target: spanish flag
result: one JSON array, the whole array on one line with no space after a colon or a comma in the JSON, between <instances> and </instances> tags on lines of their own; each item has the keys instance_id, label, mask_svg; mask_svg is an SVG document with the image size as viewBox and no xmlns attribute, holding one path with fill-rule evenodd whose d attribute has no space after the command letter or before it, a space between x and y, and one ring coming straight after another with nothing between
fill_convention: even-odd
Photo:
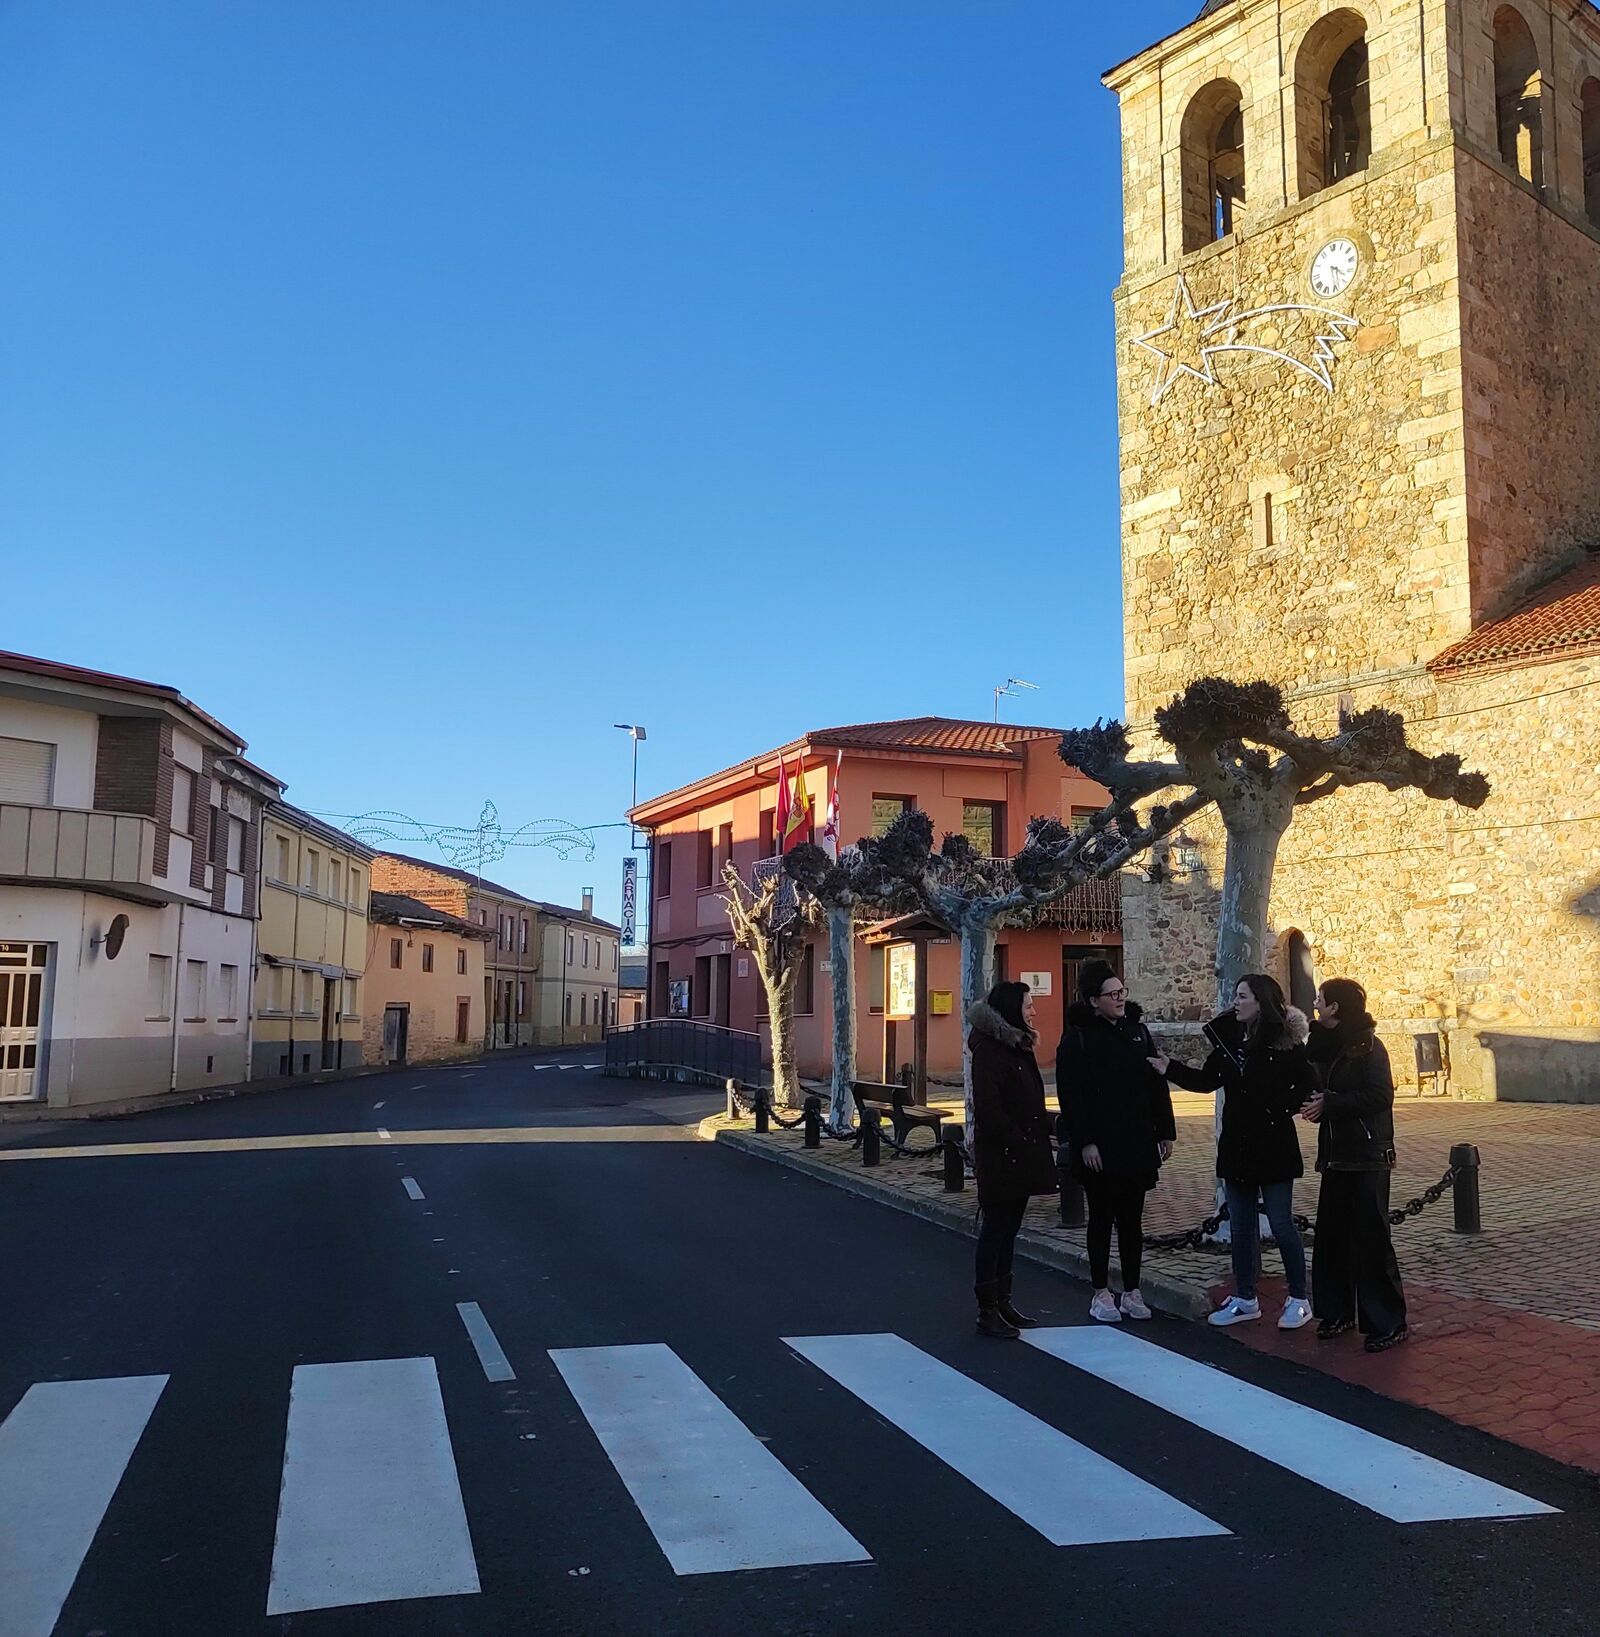
<instances>
[{"instance_id":1,"label":"spanish flag","mask_svg":"<svg viewBox=\"0 0 1600 1637\"><path fill-rule=\"evenodd\" d=\"M780 787L778 809L779 854L786 854L799 844L812 841L814 832L813 809L805 781L803 764L798 763L792 781L780 762Z\"/></svg>"}]
</instances>

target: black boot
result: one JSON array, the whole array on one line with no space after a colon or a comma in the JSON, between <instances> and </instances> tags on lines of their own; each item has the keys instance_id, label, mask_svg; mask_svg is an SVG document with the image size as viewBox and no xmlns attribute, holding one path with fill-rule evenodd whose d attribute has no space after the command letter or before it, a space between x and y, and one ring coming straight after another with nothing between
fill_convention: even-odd
<instances>
[{"instance_id":1,"label":"black boot","mask_svg":"<svg viewBox=\"0 0 1600 1637\"><path fill-rule=\"evenodd\" d=\"M1016 1339L1019 1333L1018 1328L1004 1317L1000 1309L999 1282L979 1283L974 1288L978 1303L977 1328L980 1334L996 1339Z\"/></svg>"},{"instance_id":2,"label":"black boot","mask_svg":"<svg viewBox=\"0 0 1600 1637\"><path fill-rule=\"evenodd\" d=\"M998 1310L1002 1318L1011 1326L1021 1329L1037 1327L1038 1323L1036 1319L1020 1313L1011 1303L1012 1277L1008 1275L1001 1279L999 1286Z\"/></svg>"}]
</instances>

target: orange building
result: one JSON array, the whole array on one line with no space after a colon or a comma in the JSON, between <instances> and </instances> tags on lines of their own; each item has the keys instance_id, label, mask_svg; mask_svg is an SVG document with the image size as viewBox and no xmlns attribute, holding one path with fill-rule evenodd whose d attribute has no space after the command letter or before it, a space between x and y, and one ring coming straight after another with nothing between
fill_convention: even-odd
<instances>
[{"instance_id":1,"label":"orange building","mask_svg":"<svg viewBox=\"0 0 1600 1637\"><path fill-rule=\"evenodd\" d=\"M820 730L638 805L630 818L652 835L648 1009L651 1018L679 1015L750 1033L764 1029L764 1001L752 959L733 945L720 885L724 863L731 859L748 881L757 862L773 856L779 754L792 772L800 766L820 826L837 766L843 842L880 832L909 806L929 813L937 835L963 831L986 855L1009 856L1022 846L1030 817L1051 815L1069 823L1103 807L1107 792L1060 761L1060 730L925 717ZM1041 1059L1052 1059L1079 962L1101 955L1121 970L1120 886L1114 881L1089 883L1044 912L1037 928L1002 930L996 959L999 976L1030 981L1038 1003ZM905 977L906 958L890 938L864 938L857 963L858 1078L891 1078L912 1055L912 1024L889 999L890 976ZM958 946L954 938L929 947L929 1072L959 1077L962 1054ZM801 1075L824 1079L831 1068L831 1028L826 936L820 934L806 951L797 994L797 1045Z\"/></svg>"}]
</instances>

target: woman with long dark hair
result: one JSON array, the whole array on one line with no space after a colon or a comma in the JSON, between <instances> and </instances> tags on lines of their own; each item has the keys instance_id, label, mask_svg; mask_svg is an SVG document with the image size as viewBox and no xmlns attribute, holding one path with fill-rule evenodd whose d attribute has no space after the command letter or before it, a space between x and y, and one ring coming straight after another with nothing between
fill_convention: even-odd
<instances>
[{"instance_id":1,"label":"woman with long dark hair","mask_svg":"<svg viewBox=\"0 0 1600 1637\"><path fill-rule=\"evenodd\" d=\"M1150 1065L1177 1084L1196 1092L1225 1091L1216 1169L1225 1189L1236 1293L1209 1316L1211 1324L1225 1326L1261 1318L1256 1289L1258 1247L1257 1201L1267 1216L1284 1265L1289 1294L1278 1322L1280 1329L1298 1329L1311 1319L1304 1248L1293 1218L1293 1183L1304 1171L1294 1117L1317 1089L1305 1046L1310 1026L1303 1012L1287 1005L1280 986L1269 975L1249 974L1237 983L1233 1008L1214 1019L1204 1030L1214 1049L1200 1069L1156 1055Z\"/></svg>"},{"instance_id":2,"label":"woman with long dark hair","mask_svg":"<svg viewBox=\"0 0 1600 1637\"><path fill-rule=\"evenodd\" d=\"M1070 1008L1057 1059L1057 1098L1065 1119L1072 1170L1084 1187L1088 1208L1087 1240L1093 1292L1089 1315L1101 1323L1152 1317L1139 1289L1145 1195L1157 1182L1160 1165L1170 1157L1176 1134L1168 1084L1150 1065L1155 1046L1138 1005L1128 1001L1124 984L1106 960L1085 961L1079 975L1079 998ZM1123 1291L1119 1302L1109 1288L1110 1246L1115 1230Z\"/></svg>"},{"instance_id":3,"label":"woman with long dark hair","mask_svg":"<svg viewBox=\"0 0 1600 1637\"><path fill-rule=\"evenodd\" d=\"M1369 1013L1365 988L1351 979L1324 980L1317 993L1309 1054L1321 1088L1301 1110L1304 1117L1318 1126L1317 1169L1321 1176L1313 1270L1313 1293L1319 1340L1333 1339L1359 1326L1368 1352L1386 1351L1407 1338L1407 1311L1388 1221L1391 1176L1395 1160L1393 1109L1394 1087L1388 1055Z\"/></svg>"},{"instance_id":4,"label":"woman with long dark hair","mask_svg":"<svg viewBox=\"0 0 1600 1637\"><path fill-rule=\"evenodd\" d=\"M968 1012L974 1116L973 1152L981 1223L976 1250L975 1283L980 1334L999 1339L1017 1338L1020 1329L1037 1323L1011 1304L1013 1249L1030 1196L1055 1192L1056 1176L1046 1113L1043 1080L1035 1057L1034 1006L1028 985L1012 982L995 984L985 1001L975 1003Z\"/></svg>"}]
</instances>

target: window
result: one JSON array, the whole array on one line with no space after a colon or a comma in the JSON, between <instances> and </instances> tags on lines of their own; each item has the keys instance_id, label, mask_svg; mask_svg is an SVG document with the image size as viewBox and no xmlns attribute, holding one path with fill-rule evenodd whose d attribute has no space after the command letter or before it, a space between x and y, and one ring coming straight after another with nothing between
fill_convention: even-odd
<instances>
[{"instance_id":1,"label":"window","mask_svg":"<svg viewBox=\"0 0 1600 1637\"><path fill-rule=\"evenodd\" d=\"M516 987L516 1005L518 1018L525 1017L527 1013L527 988L525 980L518 980Z\"/></svg>"},{"instance_id":2,"label":"window","mask_svg":"<svg viewBox=\"0 0 1600 1637\"><path fill-rule=\"evenodd\" d=\"M1070 810L1068 828L1075 834L1081 834L1089 828L1090 822L1099 809L1083 806L1073 805Z\"/></svg>"},{"instance_id":3,"label":"window","mask_svg":"<svg viewBox=\"0 0 1600 1637\"><path fill-rule=\"evenodd\" d=\"M1004 803L965 801L963 805L963 834L982 857L1005 857L1004 838Z\"/></svg>"},{"instance_id":4,"label":"window","mask_svg":"<svg viewBox=\"0 0 1600 1637\"><path fill-rule=\"evenodd\" d=\"M815 1007L816 969L816 945L807 943L797 978L795 1006L797 1015L812 1015Z\"/></svg>"},{"instance_id":5,"label":"window","mask_svg":"<svg viewBox=\"0 0 1600 1637\"><path fill-rule=\"evenodd\" d=\"M329 899L337 903L342 902L344 897L342 873L342 865L338 859L330 857L328 861L328 884L327 895Z\"/></svg>"},{"instance_id":6,"label":"window","mask_svg":"<svg viewBox=\"0 0 1600 1637\"><path fill-rule=\"evenodd\" d=\"M402 968L403 962L403 942L401 938L395 937L390 939L390 967L397 970Z\"/></svg>"},{"instance_id":7,"label":"window","mask_svg":"<svg viewBox=\"0 0 1600 1637\"><path fill-rule=\"evenodd\" d=\"M610 957L610 967L613 972L617 971L618 949L618 945L608 945Z\"/></svg>"},{"instance_id":8,"label":"window","mask_svg":"<svg viewBox=\"0 0 1600 1637\"><path fill-rule=\"evenodd\" d=\"M1246 187L1242 97L1237 84L1220 78L1197 93L1186 109L1180 132L1183 224L1182 243L1186 254L1227 237L1243 223Z\"/></svg>"},{"instance_id":9,"label":"window","mask_svg":"<svg viewBox=\"0 0 1600 1637\"><path fill-rule=\"evenodd\" d=\"M734 844L733 838L734 832L732 823L728 823L721 826L718 832L718 868L719 878L723 868L733 860Z\"/></svg>"},{"instance_id":10,"label":"window","mask_svg":"<svg viewBox=\"0 0 1600 1637\"><path fill-rule=\"evenodd\" d=\"M421 970L425 973L431 973L434 969L434 946L430 943L424 942L421 951Z\"/></svg>"},{"instance_id":11,"label":"window","mask_svg":"<svg viewBox=\"0 0 1600 1637\"><path fill-rule=\"evenodd\" d=\"M564 1014L564 1022L570 1026L572 1019L572 996L570 992L565 995Z\"/></svg>"},{"instance_id":12,"label":"window","mask_svg":"<svg viewBox=\"0 0 1600 1637\"><path fill-rule=\"evenodd\" d=\"M317 973L310 971L301 971L300 976L301 995L299 1009L301 1015L316 1015L319 1009L317 997L319 978Z\"/></svg>"},{"instance_id":13,"label":"window","mask_svg":"<svg viewBox=\"0 0 1600 1637\"><path fill-rule=\"evenodd\" d=\"M0 736L0 800L31 805L49 805L53 798L53 773L56 748L55 744Z\"/></svg>"},{"instance_id":14,"label":"window","mask_svg":"<svg viewBox=\"0 0 1600 1637\"><path fill-rule=\"evenodd\" d=\"M1591 77L1584 82L1581 95L1581 123L1585 208L1590 224L1600 228L1600 78Z\"/></svg>"},{"instance_id":15,"label":"window","mask_svg":"<svg viewBox=\"0 0 1600 1637\"><path fill-rule=\"evenodd\" d=\"M1362 16L1351 8L1340 6L1309 28L1294 61L1296 167L1299 198L1307 198L1332 184L1368 168L1372 145L1369 50Z\"/></svg>"},{"instance_id":16,"label":"window","mask_svg":"<svg viewBox=\"0 0 1600 1637\"><path fill-rule=\"evenodd\" d=\"M244 843L246 826L239 818L230 817L227 822L226 869L234 873L241 873L243 869Z\"/></svg>"},{"instance_id":17,"label":"window","mask_svg":"<svg viewBox=\"0 0 1600 1637\"><path fill-rule=\"evenodd\" d=\"M307 846L303 850L302 884L305 890L314 893L318 891L320 883L320 869L321 859L318 850Z\"/></svg>"},{"instance_id":18,"label":"window","mask_svg":"<svg viewBox=\"0 0 1600 1637\"><path fill-rule=\"evenodd\" d=\"M456 968L458 975L465 975L467 971L467 951L464 946L456 951Z\"/></svg>"},{"instance_id":19,"label":"window","mask_svg":"<svg viewBox=\"0 0 1600 1637\"><path fill-rule=\"evenodd\" d=\"M471 1004L470 997L458 997L456 1005L456 1031L455 1038L457 1043L466 1044L469 1039Z\"/></svg>"},{"instance_id":20,"label":"window","mask_svg":"<svg viewBox=\"0 0 1600 1637\"><path fill-rule=\"evenodd\" d=\"M586 934L582 941L582 964L586 969L589 965L590 947L590 939Z\"/></svg>"},{"instance_id":21,"label":"window","mask_svg":"<svg viewBox=\"0 0 1600 1637\"><path fill-rule=\"evenodd\" d=\"M346 1016L359 1016L359 979L346 977L343 981L342 1009Z\"/></svg>"},{"instance_id":22,"label":"window","mask_svg":"<svg viewBox=\"0 0 1600 1637\"><path fill-rule=\"evenodd\" d=\"M170 1016L169 1006L172 962L170 957L152 954L148 957L146 1015L149 1020L165 1019Z\"/></svg>"},{"instance_id":23,"label":"window","mask_svg":"<svg viewBox=\"0 0 1600 1637\"><path fill-rule=\"evenodd\" d=\"M585 1026L587 1022L588 997L587 994L580 994L579 1001L579 1020L580 1026Z\"/></svg>"},{"instance_id":24,"label":"window","mask_svg":"<svg viewBox=\"0 0 1600 1637\"><path fill-rule=\"evenodd\" d=\"M509 917L502 913L497 915L498 945L501 949L509 948L508 927Z\"/></svg>"},{"instance_id":25,"label":"window","mask_svg":"<svg viewBox=\"0 0 1600 1637\"><path fill-rule=\"evenodd\" d=\"M775 830L776 820L775 810L771 808L763 808L759 814L758 829L758 856L764 859L774 856L777 850Z\"/></svg>"},{"instance_id":26,"label":"window","mask_svg":"<svg viewBox=\"0 0 1600 1637\"><path fill-rule=\"evenodd\" d=\"M525 915L520 921L520 952L524 954L528 953L530 932L529 920Z\"/></svg>"},{"instance_id":27,"label":"window","mask_svg":"<svg viewBox=\"0 0 1600 1637\"><path fill-rule=\"evenodd\" d=\"M691 1015L697 1017L709 1016L710 1010L711 982L711 957L704 956L695 958L691 992Z\"/></svg>"},{"instance_id":28,"label":"window","mask_svg":"<svg viewBox=\"0 0 1600 1637\"><path fill-rule=\"evenodd\" d=\"M275 860L274 879L287 885L292 882L292 846L290 837L275 833L274 842Z\"/></svg>"},{"instance_id":29,"label":"window","mask_svg":"<svg viewBox=\"0 0 1600 1637\"><path fill-rule=\"evenodd\" d=\"M274 1010L287 1014L292 1010L292 985L293 973L291 969L279 967L273 972L273 988Z\"/></svg>"},{"instance_id":30,"label":"window","mask_svg":"<svg viewBox=\"0 0 1600 1637\"><path fill-rule=\"evenodd\" d=\"M185 1021L203 1021L206 1015L205 1006L207 963L188 959L185 963L184 974L183 1015Z\"/></svg>"},{"instance_id":31,"label":"window","mask_svg":"<svg viewBox=\"0 0 1600 1637\"><path fill-rule=\"evenodd\" d=\"M1534 37L1524 17L1514 6L1501 6L1494 17L1494 56L1496 105L1499 149L1502 160L1535 188L1543 187L1542 120L1541 106L1543 83Z\"/></svg>"},{"instance_id":32,"label":"window","mask_svg":"<svg viewBox=\"0 0 1600 1637\"><path fill-rule=\"evenodd\" d=\"M566 956L569 966L575 960L575 941L574 934L569 930L566 936Z\"/></svg>"},{"instance_id":33,"label":"window","mask_svg":"<svg viewBox=\"0 0 1600 1637\"><path fill-rule=\"evenodd\" d=\"M672 843L658 841L655 846L654 875L656 897L661 898L670 896L672 888Z\"/></svg>"},{"instance_id":34,"label":"window","mask_svg":"<svg viewBox=\"0 0 1600 1637\"><path fill-rule=\"evenodd\" d=\"M238 988L238 966L225 963L220 966L220 986L218 1012L218 1020L233 1021L237 1019Z\"/></svg>"},{"instance_id":35,"label":"window","mask_svg":"<svg viewBox=\"0 0 1600 1637\"><path fill-rule=\"evenodd\" d=\"M698 886L703 889L713 886L715 882L715 861L714 836L710 830L702 830L697 834Z\"/></svg>"},{"instance_id":36,"label":"window","mask_svg":"<svg viewBox=\"0 0 1600 1637\"><path fill-rule=\"evenodd\" d=\"M194 776L191 770L180 765L175 765L173 774L171 828L175 832L187 835L192 834L194 817Z\"/></svg>"},{"instance_id":37,"label":"window","mask_svg":"<svg viewBox=\"0 0 1600 1637\"><path fill-rule=\"evenodd\" d=\"M913 800L910 796L873 794L871 805L871 834L875 837L883 835L898 818L913 807Z\"/></svg>"},{"instance_id":38,"label":"window","mask_svg":"<svg viewBox=\"0 0 1600 1637\"><path fill-rule=\"evenodd\" d=\"M356 866L351 864L348 874L348 901L354 907L361 908L362 900L362 879L360 869Z\"/></svg>"}]
</instances>

